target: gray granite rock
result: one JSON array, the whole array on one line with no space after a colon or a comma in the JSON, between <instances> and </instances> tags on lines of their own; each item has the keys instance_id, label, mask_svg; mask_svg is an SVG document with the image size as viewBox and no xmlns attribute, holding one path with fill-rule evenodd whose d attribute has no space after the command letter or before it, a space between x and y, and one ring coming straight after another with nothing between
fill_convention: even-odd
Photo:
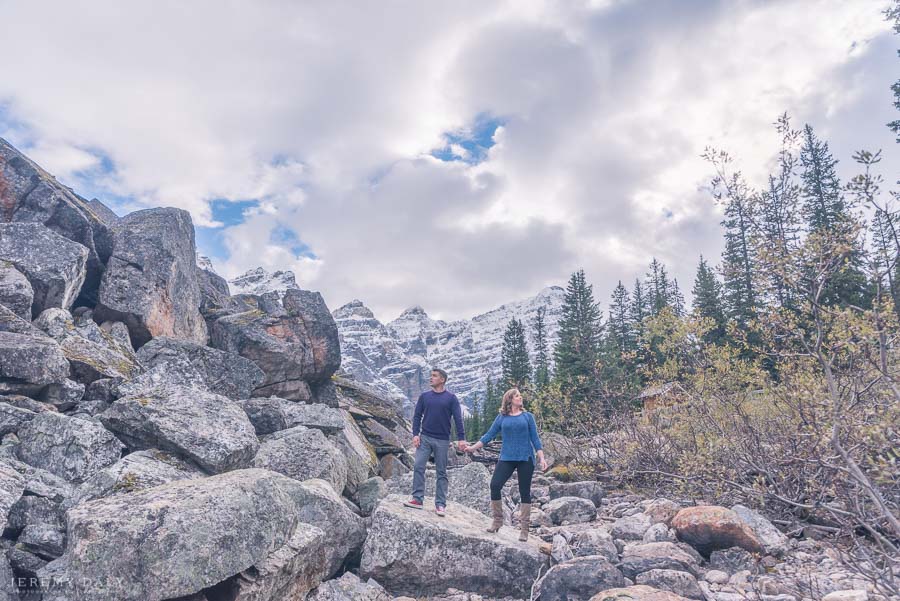
<instances>
[{"instance_id":1,"label":"gray granite rock","mask_svg":"<svg viewBox=\"0 0 900 601\"><path fill-rule=\"evenodd\" d=\"M87 248L63 237L43 225L35 223L0 223L0 260L10 263L26 276L33 290L32 317L39 315L43 310L53 307L70 308L80 293L86 274Z\"/></svg>"},{"instance_id":2,"label":"gray granite rock","mask_svg":"<svg viewBox=\"0 0 900 601\"><path fill-rule=\"evenodd\" d=\"M767 519L759 513L748 508L742 505L735 505L731 509L749 526L763 546L765 553L779 557L785 554L790 548L788 538Z\"/></svg>"},{"instance_id":3,"label":"gray granite rock","mask_svg":"<svg viewBox=\"0 0 900 601\"><path fill-rule=\"evenodd\" d=\"M472 509L450 501L446 517L437 517L434 512L407 508L402 505L403 497L393 494L384 500L372 516L370 530L363 549L360 570L361 578L373 578L394 595L422 595L443 594L450 587L483 595L529 597L532 582L547 566L548 558L539 551L537 542L524 543L517 540L517 534L508 528L492 535L485 531L490 522L487 517ZM448 565L466 566L464 570L449 570Z\"/></svg>"},{"instance_id":4,"label":"gray granite rock","mask_svg":"<svg viewBox=\"0 0 900 601\"><path fill-rule=\"evenodd\" d=\"M540 601L589 601L596 593L610 588L619 587L625 584L624 577L618 569L603 556L584 556L553 566L541 579L537 584L535 598Z\"/></svg>"},{"instance_id":5,"label":"gray granite rock","mask_svg":"<svg viewBox=\"0 0 900 601\"><path fill-rule=\"evenodd\" d=\"M551 500L563 497L578 497L591 500L596 507L600 507L604 496L604 492L602 484L597 481L582 481L578 482L551 482L549 489L549 495Z\"/></svg>"},{"instance_id":6,"label":"gray granite rock","mask_svg":"<svg viewBox=\"0 0 900 601\"><path fill-rule=\"evenodd\" d=\"M70 482L80 483L98 471L118 461L124 447L114 435L96 422L49 412L44 412L35 415L19 432L20 443L16 449L18 458L29 465L46 470Z\"/></svg>"},{"instance_id":7,"label":"gray granite rock","mask_svg":"<svg viewBox=\"0 0 900 601\"><path fill-rule=\"evenodd\" d=\"M170 454L154 449L135 452L127 455L115 463L97 472L77 487L71 497L62 504L63 508L67 509L80 503L117 494L126 494L144 490L174 481L202 478L206 475L196 467Z\"/></svg>"},{"instance_id":8,"label":"gray granite rock","mask_svg":"<svg viewBox=\"0 0 900 601\"><path fill-rule=\"evenodd\" d=\"M155 448L180 455L191 460L208 472L217 473L249 466L259 446L252 424L238 404L225 397L205 391L178 386L163 386L146 390L141 394L120 398L106 411L99 415L99 420L132 450Z\"/></svg>"},{"instance_id":9,"label":"gray granite rock","mask_svg":"<svg viewBox=\"0 0 900 601\"><path fill-rule=\"evenodd\" d=\"M59 574L69 576L68 587L50 592L50 600L77 599L84 601L158 601L194 594L253 566L262 564L272 551L289 542L299 524L296 502L288 490L295 486L284 477L265 470L248 469L195 480L182 480L125 495L116 495L83 503L71 508L67 513L69 542L65 555L41 569L39 576L46 578Z\"/></svg>"},{"instance_id":10,"label":"gray granite rock","mask_svg":"<svg viewBox=\"0 0 900 601\"><path fill-rule=\"evenodd\" d=\"M10 512L14 505L20 498L25 489L25 478L16 470L4 463L0 463L0 532L2 532L6 527Z\"/></svg>"},{"instance_id":11,"label":"gray granite rock","mask_svg":"<svg viewBox=\"0 0 900 601\"><path fill-rule=\"evenodd\" d=\"M141 371L130 343L124 344L103 330L88 316L74 317L65 309L53 308L42 312L33 324L58 342L71 367L71 375L80 383L89 384L98 379L130 380Z\"/></svg>"},{"instance_id":12,"label":"gray granite rock","mask_svg":"<svg viewBox=\"0 0 900 601\"><path fill-rule=\"evenodd\" d=\"M359 485L357 492L357 496L359 503L359 509L365 515L369 515L374 511L381 499L388 495L388 491L384 481L381 477L375 476L365 481Z\"/></svg>"},{"instance_id":13,"label":"gray granite rock","mask_svg":"<svg viewBox=\"0 0 900 601\"><path fill-rule=\"evenodd\" d=\"M651 586L660 590L669 591L690 599L695 599L701 601L705 599L696 579L692 574L683 571L663 569L655 569L636 575L636 584Z\"/></svg>"},{"instance_id":14,"label":"gray granite rock","mask_svg":"<svg viewBox=\"0 0 900 601\"><path fill-rule=\"evenodd\" d=\"M0 331L0 394L21 394L27 396L38 396L49 384L58 384L66 380L69 373L69 364L58 344L49 338Z\"/></svg>"},{"instance_id":15,"label":"gray granite rock","mask_svg":"<svg viewBox=\"0 0 900 601\"><path fill-rule=\"evenodd\" d=\"M591 529L575 533L571 545L576 557L595 555L603 556L612 563L618 562L618 552L615 544L610 534L604 530L596 529Z\"/></svg>"},{"instance_id":16,"label":"gray granite rock","mask_svg":"<svg viewBox=\"0 0 900 601\"><path fill-rule=\"evenodd\" d=\"M309 383L326 381L340 366L340 348L336 325L319 293L293 289L285 291L281 305L273 301L261 303L256 309L222 317L215 321L211 329L211 346L244 356L258 365L266 375L266 379L254 394L261 397L274 395L291 400L310 401Z\"/></svg>"},{"instance_id":17,"label":"gray granite rock","mask_svg":"<svg viewBox=\"0 0 900 601\"><path fill-rule=\"evenodd\" d=\"M616 538L628 541L641 540L652 525L650 516L644 513L638 513L633 515L620 518L613 523L610 528L610 533Z\"/></svg>"},{"instance_id":18,"label":"gray granite rock","mask_svg":"<svg viewBox=\"0 0 900 601\"><path fill-rule=\"evenodd\" d=\"M10 433L16 433L37 414L33 411L17 407L7 402L2 401L9 397L0 397L0 437Z\"/></svg>"},{"instance_id":19,"label":"gray granite rock","mask_svg":"<svg viewBox=\"0 0 900 601\"><path fill-rule=\"evenodd\" d=\"M321 431L300 426L266 436L261 440L258 451L252 462L254 467L268 469L302 481L312 478L320 478L329 482L336 491L343 491L346 485L347 473L347 461L338 448L327 439Z\"/></svg>"},{"instance_id":20,"label":"gray granite rock","mask_svg":"<svg viewBox=\"0 0 900 601\"><path fill-rule=\"evenodd\" d=\"M555 525L590 522L596 518L596 509L592 501L578 497L559 497L546 504L543 508Z\"/></svg>"},{"instance_id":21,"label":"gray granite rock","mask_svg":"<svg viewBox=\"0 0 900 601\"><path fill-rule=\"evenodd\" d=\"M340 577L323 583L307 597L307 601L392 601L391 595L379 584L373 578L365 582L351 572L346 572Z\"/></svg>"},{"instance_id":22,"label":"gray granite rock","mask_svg":"<svg viewBox=\"0 0 900 601\"><path fill-rule=\"evenodd\" d=\"M207 341L206 324L199 312L200 292L196 274L196 255L193 224L188 212L174 208L157 208L133 212L119 220L113 230L113 252L108 262L101 282L95 316L96 321L114 320L124 322L128 328L132 342L137 349L154 337L167 336L204 345Z\"/></svg>"},{"instance_id":23,"label":"gray granite rock","mask_svg":"<svg viewBox=\"0 0 900 601\"><path fill-rule=\"evenodd\" d=\"M34 296L34 292L30 283L26 276L16 268L11 262L0 260L0 303L8 308L17 316L29 322L32 318L32 312L31 308Z\"/></svg>"},{"instance_id":24,"label":"gray granite rock","mask_svg":"<svg viewBox=\"0 0 900 601\"><path fill-rule=\"evenodd\" d=\"M685 571L696 577L699 573L702 557L689 546L666 542L636 544L627 546L622 555L619 567L626 577L633 579L639 574L653 569Z\"/></svg>"},{"instance_id":25,"label":"gray granite rock","mask_svg":"<svg viewBox=\"0 0 900 601\"><path fill-rule=\"evenodd\" d=\"M147 369L163 365L167 365L180 358L187 359L200 375L207 388L212 392L236 400L250 398L252 391L260 385L266 376L253 362L238 355L190 342L162 336L155 338L143 346L137 353L138 361Z\"/></svg>"},{"instance_id":26,"label":"gray granite rock","mask_svg":"<svg viewBox=\"0 0 900 601\"><path fill-rule=\"evenodd\" d=\"M94 206L78 196L2 139L0 139L0 184L6 191L3 206L0 210L0 221L7 221L32 224L42 224L61 236L86 248L88 252L85 264L86 270L82 292L83 299L86 304L94 304L103 268L111 251L111 235L108 227L97 214Z\"/></svg>"}]
</instances>

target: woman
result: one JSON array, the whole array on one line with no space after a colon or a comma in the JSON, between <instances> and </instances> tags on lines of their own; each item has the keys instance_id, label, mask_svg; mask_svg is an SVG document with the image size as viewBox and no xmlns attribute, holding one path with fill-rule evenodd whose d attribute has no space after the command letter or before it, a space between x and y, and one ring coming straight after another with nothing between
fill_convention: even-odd
<instances>
[{"instance_id":1,"label":"woman","mask_svg":"<svg viewBox=\"0 0 900 601\"><path fill-rule=\"evenodd\" d=\"M535 466L535 450L542 471L547 467L533 414L524 410L522 395L518 389L513 388L504 393L499 414L486 434L476 443L468 447L467 452L475 452L496 437L498 433L502 434L502 443L500 459L495 468L490 486L493 521L487 531L493 533L499 530L503 522L503 511L501 497L502 488L512 475L513 471L517 471L521 503L519 541L527 541L530 523L531 501L530 489Z\"/></svg>"}]
</instances>

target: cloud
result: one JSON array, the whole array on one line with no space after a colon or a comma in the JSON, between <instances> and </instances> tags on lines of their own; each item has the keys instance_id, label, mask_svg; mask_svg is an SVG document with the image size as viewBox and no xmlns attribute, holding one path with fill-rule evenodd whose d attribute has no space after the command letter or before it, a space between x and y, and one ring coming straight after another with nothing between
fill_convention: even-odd
<instances>
[{"instance_id":1,"label":"cloud","mask_svg":"<svg viewBox=\"0 0 900 601\"><path fill-rule=\"evenodd\" d=\"M402 2L384 4L159 2L138 6L97 0L84 3L7 3L0 6L0 21L17 24L5 34L7 47L29 50L0 56L0 130L62 180L127 209L171 204L190 210L220 271L231 276L255 265L296 271L301 285L321 290L332 307L360 297L385 320L418 303L438 317L459 318L535 292L543 285L564 283L571 271L583 265L602 302L619 279L631 283L657 255L689 291L700 252L715 262L721 248L718 210L702 189L710 170L698 156L706 144L725 147L738 157L751 181L761 182L778 142L770 124L784 111L815 126L832 144L845 175L853 172L848 156L860 146L885 148L885 166L900 160L892 135L882 124L893 118L889 87L896 73L896 42L880 13L884 1L695 2L634 0L591 2L466 1L442 5Z\"/></svg>"}]
</instances>

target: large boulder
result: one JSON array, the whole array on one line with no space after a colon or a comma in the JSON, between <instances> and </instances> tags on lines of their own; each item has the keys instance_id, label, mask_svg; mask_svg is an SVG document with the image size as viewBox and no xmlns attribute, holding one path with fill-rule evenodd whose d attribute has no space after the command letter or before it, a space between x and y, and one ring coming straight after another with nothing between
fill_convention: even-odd
<instances>
[{"instance_id":1,"label":"large boulder","mask_svg":"<svg viewBox=\"0 0 900 601\"><path fill-rule=\"evenodd\" d=\"M626 516L618 519L610 526L610 532L616 538L628 541L642 540L653 524L651 517L647 514L642 512L630 516Z\"/></svg>"},{"instance_id":2,"label":"large boulder","mask_svg":"<svg viewBox=\"0 0 900 601\"><path fill-rule=\"evenodd\" d=\"M299 403L276 397L254 398L240 401L240 404L244 409L260 436L301 425L320 430L326 434L336 434L345 428L345 422L340 410L316 403Z\"/></svg>"},{"instance_id":3,"label":"large boulder","mask_svg":"<svg viewBox=\"0 0 900 601\"><path fill-rule=\"evenodd\" d=\"M132 493L175 481L201 478L207 475L179 458L155 449L130 453L115 463L94 474L77 487L72 496L62 504L66 508L88 501L112 495Z\"/></svg>"},{"instance_id":4,"label":"large boulder","mask_svg":"<svg viewBox=\"0 0 900 601\"><path fill-rule=\"evenodd\" d=\"M190 342L167 337L157 337L141 347L137 354L138 360L146 369L168 364L180 358L186 359L200 374L206 386L211 392L225 396L233 400L248 399L253 391L265 379L265 374L253 362L238 355Z\"/></svg>"},{"instance_id":5,"label":"large boulder","mask_svg":"<svg viewBox=\"0 0 900 601\"><path fill-rule=\"evenodd\" d=\"M253 361L265 372L266 378L255 394L259 396L277 396L288 399L305 401L312 400L308 384L327 380L340 367L340 349L337 328L333 318L319 293L289 288L279 303L274 299L260 298L256 309L222 317L215 321L211 330L211 345L222 350L238 354Z\"/></svg>"},{"instance_id":6,"label":"large boulder","mask_svg":"<svg viewBox=\"0 0 900 601\"><path fill-rule=\"evenodd\" d=\"M10 511L16 503L21 498L25 488L25 478L17 471L12 467L4 463L0 463L0 533L7 527Z\"/></svg>"},{"instance_id":7,"label":"large boulder","mask_svg":"<svg viewBox=\"0 0 900 601\"><path fill-rule=\"evenodd\" d=\"M15 313L5 305L0 304L0 332L7 332L42 337L45 335L31 323L30 312L28 319L24 319Z\"/></svg>"},{"instance_id":8,"label":"large boulder","mask_svg":"<svg viewBox=\"0 0 900 601\"><path fill-rule=\"evenodd\" d=\"M500 533L490 534L484 530L490 525L488 518L476 511L452 502L448 504L446 517L438 517L433 512L407 508L402 505L403 497L392 495L383 500L372 516L370 530L364 546L360 568L361 577L374 579L395 595L411 595L416 596L441 594L451 587L488 596L506 596L529 597L532 583L547 566L549 559L540 552L537 542L520 542L512 529L501 529ZM446 569L456 565L460 569Z\"/></svg>"},{"instance_id":9,"label":"large boulder","mask_svg":"<svg viewBox=\"0 0 900 601\"><path fill-rule=\"evenodd\" d=\"M200 294L196 273L194 229L188 212L174 208L157 208L133 212L119 220L114 229L114 247L101 283L95 317L99 321L111 320L124 322L128 327L135 348L139 348L154 337L165 336L191 341L202 345L207 343L206 324L199 312Z\"/></svg>"},{"instance_id":10,"label":"large boulder","mask_svg":"<svg viewBox=\"0 0 900 601\"><path fill-rule=\"evenodd\" d=\"M17 455L20 460L31 465L48 471L70 482L80 483L95 473L119 460L124 447L114 435L96 422L51 412L45 412L37 414L19 430L20 443L16 448Z\"/></svg>"},{"instance_id":11,"label":"large boulder","mask_svg":"<svg viewBox=\"0 0 900 601\"><path fill-rule=\"evenodd\" d=\"M602 556L586 556L576 558L554 566L537 582L535 599L542 601L588 601L598 592L604 590L625 585L625 580L622 574L612 563Z\"/></svg>"},{"instance_id":12,"label":"large boulder","mask_svg":"<svg viewBox=\"0 0 900 601\"><path fill-rule=\"evenodd\" d=\"M87 249L86 270L82 294L85 304L93 304L96 300L96 295L104 266L111 252L112 240L110 231L97 212L97 207L103 204L98 201L86 202L18 151L0 137L0 188L3 192L0 201L0 222L12 222L42 224L67 239L79 244Z\"/></svg>"},{"instance_id":13,"label":"large boulder","mask_svg":"<svg viewBox=\"0 0 900 601\"><path fill-rule=\"evenodd\" d=\"M344 410L340 410L343 423L343 429L330 437L333 443L343 452L348 464L347 490L351 495L355 494L358 486L375 473L378 468L378 458L374 450L365 437L350 414Z\"/></svg>"},{"instance_id":14,"label":"large boulder","mask_svg":"<svg viewBox=\"0 0 900 601\"><path fill-rule=\"evenodd\" d=\"M475 510L487 516L492 516L490 504L490 487L491 473L484 464L473 462L461 468L448 470L448 500ZM390 493L409 496L412 490L413 472L387 480L387 488ZM426 470L426 496L434 497L436 485L436 472L432 470Z\"/></svg>"},{"instance_id":15,"label":"large boulder","mask_svg":"<svg viewBox=\"0 0 900 601\"><path fill-rule=\"evenodd\" d=\"M326 578L335 575L344 564L357 562L363 545L367 538L366 524L363 519L351 511L328 481L317 479L311 479L301 482L286 478L284 486L296 504L296 514L298 521L316 526L327 533L329 543L325 552L326 558Z\"/></svg>"},{"instance_id":16,"label":"large boulder","mask_svg":"<svg viewBox=\"0 0 900 601\"><path fill-rule=\"evenodd\" d=\"M698 553L689 547L669 542L656 542L630 545L625 547L619 566L625 576L633 580L637 575L654 569L663 570L675 570L687 572L696 577L699 573L702 559Z\"/></svg>"},{"instance_id":17,"label":"large boulder","mask_svg":"<svg viewBox=\"0 0 900 601\"><path fill-rule=\"evenodd\" d=\"M577 482L551 482L549 489L549 495L551 500L563 497L578 497L592 501L596 507L600 507L604 496L604 491L602 483L595 481L581 481Z\"/></svg>"},{"instance_id":18,"label":"large boulder","mask_svg":"<svg viewBox=\"0 0 900 601\"><path fill-rule=\"evenodd\" d=\"M131 450L157 448L187 457L212 474L249 466L259 446L252 424L238 404L225 397L208 392L179 386L162 386L149 389L140 394L120 398L98 416L101 422L121 439Z\"/></svg>"},{"instance_id":19,"label":"large boulder","mask_svg":"<svg viewBox=\"0 0 900 601\"><path fill-rule=\"evenodd\" d=\"M10 397L0 397L0 438L11 433L17 433L20 429L34 418L37 412L13 405L5 401Z\"/></svg>"},{"instance_id":20,"label":"large boulder","mask_svg":"<svg viewBox=\"0 0 900 601\"><path fill-rule=\"evenodd\" d=\"M318 478L328 481L336 491L343 491L347 480L347 462L341 451L324 436L321 431L301 426L281 431L262 438L258 451L253 461L253 467L268 469L302 481L312 478Z\"/></svg>"},{"instance_id":21,"label":"large boulder","mask_svg":"<svg viewBox=\"0 0 900 601\"><path fill-rule=\"evenodd\" d=\"M20 318L31 321L32 317L32 305L34 294L32 287L26 276L15 267L11 262L0 260L0 305L4 305Z\"/></svg>"},{"instance_id":22,"label":"large boulder","mask_svg":"<svg viewBox=\"0 0 900 601\"><path fill-rule=\"evenodd\" d=\"M578 497L559 497L544 505L543 510L547 514L555 525L572 524L588 522L593 521L596 517L596 508L592 501Z\"/></svg>"},{"instance_id":23,"label":"large boulder","mask_svg":"<svg viewBox=\"0 0 900 601\"><path fill-rule=\"evenodd\" d=\"M45 311L35 320L34 325L57 341L71 367L71 374L80 383L89 384L97 380L110 378L123 381L134 377L141 371L131 345L122 342L96 324L90 317L90 312L81 313L77 319L64 309L54 308Z\"/></svg>"},{"instance_id":24,"label":"large boulder","mask_svg":"<svg viewBox=\"0 0 900 601\"><path fill-rule=\"evenodd\" d=\"M689 599L672 592L660 590L651 586L643 585L634 585L626 587L610 589L600 592L589 600L592 601L690 601Z\"/></svg>"},{"instance_id":25,"label":"large boulder","mask_svg":"<svg viewBox=\"0 0 900 601\"><path fill-rule=\"evenodd\" d=\"M574 533L571 543L571 547L576 557L596 555L603 556L611 562L618 562L619 557L617 548L611 535L603 529L595 528Z\"/></svg>"},{"instance_id":26,"label":"large boulder","mask_svg":"<svg viewBox=\"0 0 900 601\"><path fill-rule=\"evenodd\" d=\"M46 391L47 387L64 383L69 375L69 363L58 344L49 338L9 332L0 332L0 394L20 394L32 397L37 397Z\"/></svg>"},{"instance_id":27,"label":"large boulder","mask_svg":"<svg viewBox=\"0 0 900 601\"><path fill-rule=\"evenodd\" d=\"M737 513L724 507L716 506L695 506L680 510L671 521L671 526L676 532L679 539L691 545L702 553L708 555L711 551L737 546L755 553L764 551L764 547L753 531Z\"/></svg>"},{"instance_id":28,"label":"large boulder","mask_svg":"<svg viewBox=\"0 0 900 601\"><path fill-rule=\"evenodd\" d=\"M116 495L79 504L67 512L68 545L65 554L39 573L40 577L68 576L67 589L53 590L43 598L49 601L78 599L82 601L159 601L197 593L266 560L270 553L290 541L298 526L297 505L289 490L294 486L284 477L265 470L248 469L196 480L183 480L125 495Z\"/></svg>"},{"instance_id":29,"label":"large boulder","mask_svg":"<svg viewBox=\"0 0 900 601\"><path fill-rule=\"evenodd\" d=\"M765 553L779 557L785 554L790 548L789 539L767 519L757 512L742 505L736 505L731 508L750 528L763 546Z\"/></svg>"},{"instance_id":30,"label":"large boulder","mask_svg":"<svg viewBox=\"0 0 900 601\"><path fill-rule=\"evenodd\" d=\"M85 279L88 248L67 239L48 228L36 223L0 223L0 260L10 263L26 276L33 290L32 317L37 316L45 309L53 307L70 308L78 296Z\"/></svg>"},{"instance_id":31,"label":"large boulder","mask_svg":"<svg viewBox=\"0 0 900 601\"><path fill-rule=\"evenodd\" d=\"M327 576L327 551L329 544L329 536L321 529L306 523L299 523L293 535L283 546L269 554L263 561L238 575L233 586L233 601L279 601L306 598L306 594L320 584Z\"/></svg>"}]
</instances>

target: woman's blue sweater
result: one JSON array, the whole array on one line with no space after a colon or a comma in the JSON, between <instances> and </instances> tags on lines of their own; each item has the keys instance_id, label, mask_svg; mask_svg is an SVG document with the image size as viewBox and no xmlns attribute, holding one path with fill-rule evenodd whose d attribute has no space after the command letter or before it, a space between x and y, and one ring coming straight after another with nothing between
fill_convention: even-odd
<instances>
[{"instance_id":1,"label":"woman's blue sweater","mask_svg":"<svg viewBox=\"0 0 900 601\"><path fill-rule=\"evenodd\" d=\"M496 437L498 433L502 434L502 445L500 457L500 461L534 461L534 451L543 449L538 435L535 421L533 415L526 411L518 415L514 416L500 414L494 421L491 427L480 440L483 445L488 443Z\"/></svg>"}]
</instances>

